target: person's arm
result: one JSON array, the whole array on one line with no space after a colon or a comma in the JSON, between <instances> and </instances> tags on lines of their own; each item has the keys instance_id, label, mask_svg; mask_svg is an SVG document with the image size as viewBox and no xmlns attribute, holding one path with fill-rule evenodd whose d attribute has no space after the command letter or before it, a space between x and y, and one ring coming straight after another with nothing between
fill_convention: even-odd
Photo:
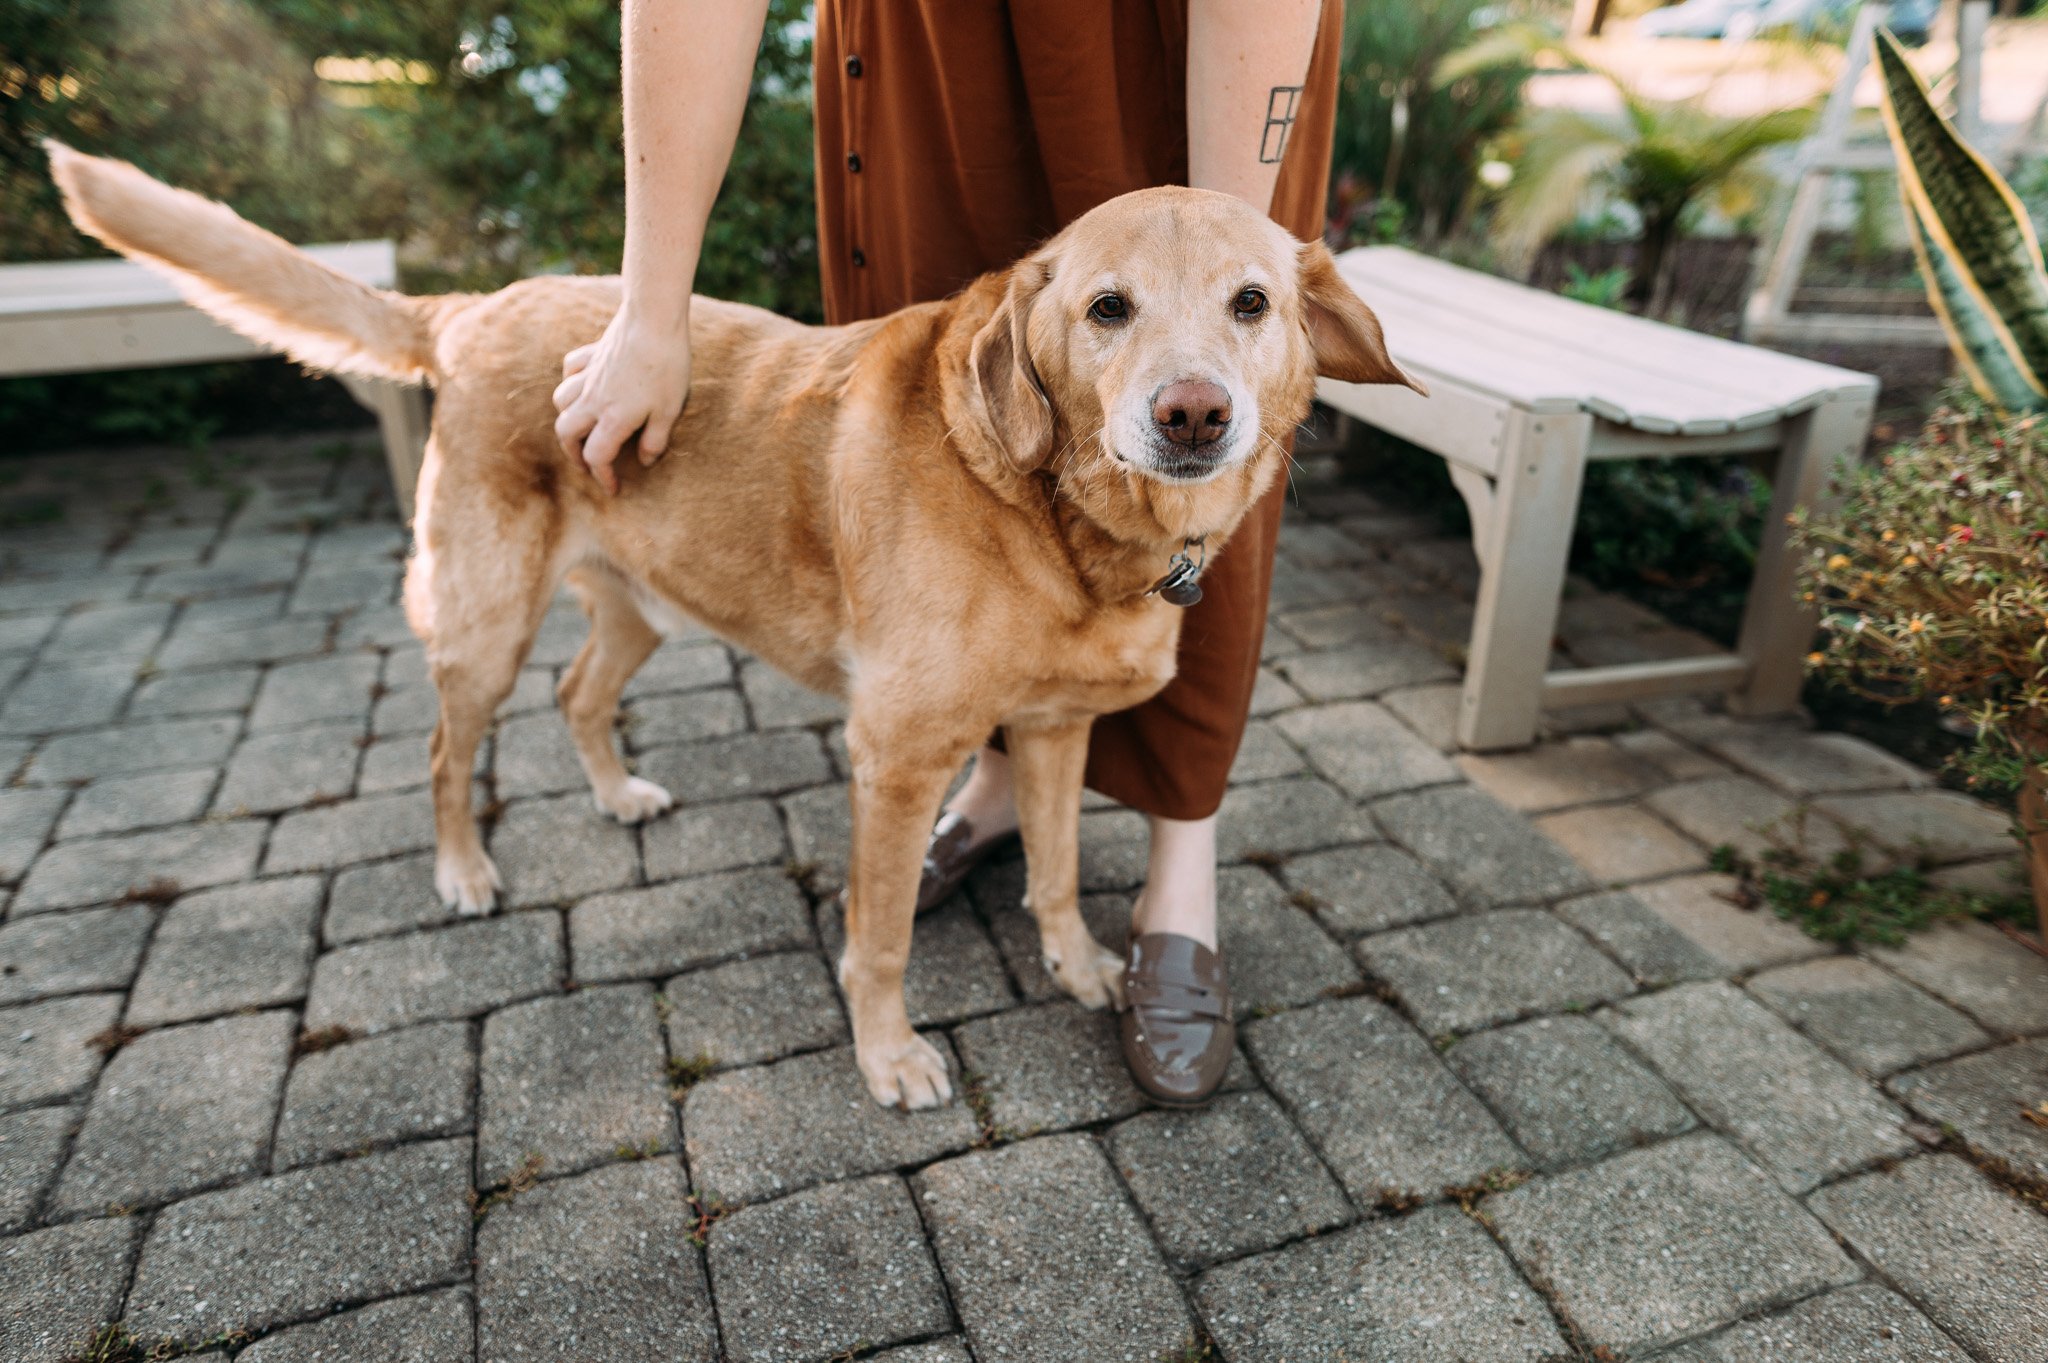
<instances>
[{"instance_id":1,"label":"person's arm","mask_svg":"<svg viewBox=\"0 0 2048 1363\"><path fill-rule=\"evenodd\" d=\"M564 356L564 380L555 393L558 438L571 457L580 458L608 491L618 491L613 462L637 431L640 462L650 465L663 451L690 389L690 298L707 219L732 155L769 0L625 0L622 23L626 219L623 304L599 341Z\"/></svg>"},{"instance_id":2,"label":"person's arm","mask_svg":"<svg viewBox=\"0 0 2048 1363\"><path fill-rule=\"evenodd\" d=\"M1319 0L1191 0L1187 48L1187 122L1189 138L1189 183L1194 187L1234 194L1264 212L1269 211L1286 139L1291 131L1317 32L1321 6Z\"/></svg>"}]
</instances>

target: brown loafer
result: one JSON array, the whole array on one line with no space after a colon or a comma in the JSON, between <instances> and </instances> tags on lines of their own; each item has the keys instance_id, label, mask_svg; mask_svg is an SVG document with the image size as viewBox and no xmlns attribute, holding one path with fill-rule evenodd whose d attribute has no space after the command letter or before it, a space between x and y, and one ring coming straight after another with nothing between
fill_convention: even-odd
<instances>
[{"instance_id":1,"label":"brown loafer","mask_svg":"<svg viewBox=\"0 0 2048 1363\"><path fill-rule=\"evenodd\" d=\"M1191 1107L1204 1103L1220 1085L1234 1053L1235 1031L1225 968L1220 956L1194 939L1176 934L1146 933L1131 940L1124 980L1127 1008L1121 1017L1122 1050L1135 1081L1152 1099L1166 1106Z\"/></svg>"},{"instance_id":2,"label":"brown loafer","mask_svg":"<svg viewBox=\"0 0 2048 1363\"><path fill-rule=\"evenodd\" d=\"M918 893L917 912L923 914L936 908L952 895L975 867L998 851L1018 841L1019 835L1014 831L978 842L971 824L961 815L947 811L938 819L931 834L923 864Z\"/></svg>"}]
</instances>

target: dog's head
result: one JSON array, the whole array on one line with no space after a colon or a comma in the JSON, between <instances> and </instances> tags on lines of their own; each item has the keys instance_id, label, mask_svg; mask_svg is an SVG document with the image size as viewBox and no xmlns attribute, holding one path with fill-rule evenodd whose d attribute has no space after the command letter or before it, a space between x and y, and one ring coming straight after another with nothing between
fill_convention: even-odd
<instances>
[{"instance_id":1,"label":"dog's head","mask_svg":"<svg viewBox=\"0 0 2048 1363\"><path fill-rule=\"evenodd\" d=\"M1359 383L1416 384L1389 358L1376 317L1339 276L1331 255L1320 243L1304 244L1245 203L1226 194L1163 187L1127 194L1095 208L1009 271L996 309L975 335L969 356L974 404L987 433L1020 471L1053 466L1064 487L1105 502L1119 483L1170 533L1208 530L1201 518L1260 491L1284 457L1279 442L1306 414L1317 374Z\"/></svg>"}]
</instances>

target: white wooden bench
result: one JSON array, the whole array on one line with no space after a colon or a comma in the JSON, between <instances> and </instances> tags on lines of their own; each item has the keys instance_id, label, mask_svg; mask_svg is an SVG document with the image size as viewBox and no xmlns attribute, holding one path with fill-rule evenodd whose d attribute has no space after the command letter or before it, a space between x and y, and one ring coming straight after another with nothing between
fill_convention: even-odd
<instances>
[{"instance_id":1,"label":"white wooden bench","mask_svg":"<svg viewBox=\"0 0 2048 1363\"><path fill-rule=\"evenodd\" d=\"M0 377L99 371L189 364L251 358L267 352L188 305L166 279L145 267L123 260L82 261L0 265ZM390 382L338 376L354 398L377 417L400 509L409 519L428 428L423 391ZM396 282L395 249L390 241L361 241L306 247L319 260L375 287L393 287Z\"/></svg>"},{"instance_id":2,"label":"white wooden bench","mask_svg":"<svg viewBox=\"0 0 2048 1363\"><path fill-rule=\"evenodd\" d=\"M1458 727L1460 744L1481 751L1531 743L1542 708L1720 690L1741 714L1770 714L1795 708L1814 617L1796 602L1785 517L1796 506L1821 504L1832 465L1862 451L1879 383L1873 377L1586 305L1394 247L1371 247L1341 254L1339 269L1382 319L1393 356L1431 388L1428 399L1403 389L1323 381L1318 394L1326 404L1441 455L1470 510L1481 573ZM1586 461L1777 452L1772 496L1735 653L1552 671L1549 663Z\"/></svg>"}]
</instances>

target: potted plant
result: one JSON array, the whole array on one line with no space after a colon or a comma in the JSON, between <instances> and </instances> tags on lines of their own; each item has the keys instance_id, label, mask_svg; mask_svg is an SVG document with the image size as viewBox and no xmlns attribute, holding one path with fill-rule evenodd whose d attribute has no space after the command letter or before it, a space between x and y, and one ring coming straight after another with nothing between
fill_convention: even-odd
<instances>
[{"instance_id":1,"label":"potted plant","mask_svg":"<svg viewBox=\"0 0 2048 1363\"><path fill-rule=\"evenodd\" d=\"M1821 645L1808 661L1825 676L1887 701L1933 698L1945 712L1966 717L1978 740L1966 763L1974 781L2018 788L2019 825L2037 914L2048 937L2048 271L2030 222L2010 188L1936 111L1924 86L1889 33L1878 36L1885 119L1897 156L1902 196L1929 296L1974 391L1936 413L1918 439L1848 476L1842 505L1822 516L1794 518L1805 554L1803 592L1821 611Z\"/></svg>"}]
</instances>

